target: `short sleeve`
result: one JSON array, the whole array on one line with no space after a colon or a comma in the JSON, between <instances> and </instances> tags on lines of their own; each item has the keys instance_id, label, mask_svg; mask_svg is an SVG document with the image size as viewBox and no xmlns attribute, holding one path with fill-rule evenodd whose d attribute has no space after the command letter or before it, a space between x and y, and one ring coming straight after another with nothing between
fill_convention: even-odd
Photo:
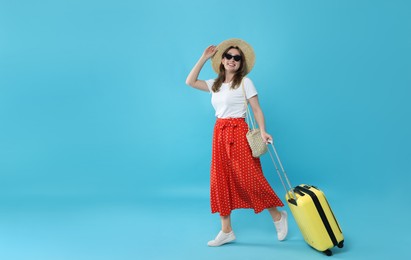
<instances>
[{"instance_id":1,"label":"short sleeve","mask_svg":"<svg viewBox=\"0 0 411 260\"><path fill-rule=\"evenodd\" d=\"M212 92L212 87L215 81L215 79L210 79L205 81L209 90L209 92Z\"/></svg>"},{"instance_id":2,"label":"short sleeve","mask_svg":"<svg viewBox=\"0 0 411 260\"><path fill-rule=\"evenodd\" d=\"M247 99L249 99L258 94L256 89L252 81L248 78L244 78L244 86L246 94Z\"/></svg>"}]
</instances>

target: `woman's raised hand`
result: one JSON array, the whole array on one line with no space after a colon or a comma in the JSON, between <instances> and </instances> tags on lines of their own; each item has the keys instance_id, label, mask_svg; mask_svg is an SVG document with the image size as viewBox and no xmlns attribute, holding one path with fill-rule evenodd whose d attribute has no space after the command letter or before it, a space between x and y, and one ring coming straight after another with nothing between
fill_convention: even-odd
<instances>
[{"instance_id":1,"label":"woman's raised hand","mask_svg":"<svg viewBox=\"0 0 411 260\"><path fill-rule=\"evenodd\" d=\"M209 92L208 86L204 80L199 80L198 77L201 70L203 66L209 58L210 59L217 51L217 47L213 45L209 45L204 51L202 55L198 61L192 69L187 77L186 82L186 84L197 89Z\"/></svg>"},{"instance_id":2,"label":"woman's raised hand","mask_svg":"<svg viewBox=\"0 0 411 260\"><path fill-rule=\"evenodd\" d=\"M203 57L206 59L210 59L217 51L217 50L216 46L212 45L211 45L209 46L205 49L205 50L203 54Z\"/></svg>"}]
</instances>

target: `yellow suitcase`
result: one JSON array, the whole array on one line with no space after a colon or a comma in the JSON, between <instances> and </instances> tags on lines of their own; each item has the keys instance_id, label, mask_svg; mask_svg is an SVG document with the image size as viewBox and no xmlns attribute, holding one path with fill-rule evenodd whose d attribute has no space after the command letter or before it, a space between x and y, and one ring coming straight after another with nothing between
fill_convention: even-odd
<instances>
[{"instance_id":1,"label":"yellow suitcase","mask_svg":"<svg viewBox=\"0 0 411 260\"><path fill-rule=\"evenodd\" d=\"M283 186L286 191L286 197L287 203L307 244L317 250L325 253L326 255L331 256L332 254L331 248L335 246L342 248L344 245L344 237L340 227L331 209L323 192L319 189L310 185L302 184L293 188L283 167L275 147L271 142L271 144L278 163L284 176L289 189L286 186L272 154L270 150L269 151L270 155Z\"/></svg>"},{"instance_id":2,"label":"yellow suitcase","mask_svg":"<svg viewBox=\"0 0 411 260\"><path fill-rule=\"evenodd\" d=\"M302 184L293 188L293 192L289 191L286 195L286 199L289 207L303 236L305 241L312 247L317 250L323 252L327 255L333 255L330 249L337 245L341 249L344 244L344 237L340 227L331 209L323 192L317 188L309 185Z\"/></svg>"}]
</instances>

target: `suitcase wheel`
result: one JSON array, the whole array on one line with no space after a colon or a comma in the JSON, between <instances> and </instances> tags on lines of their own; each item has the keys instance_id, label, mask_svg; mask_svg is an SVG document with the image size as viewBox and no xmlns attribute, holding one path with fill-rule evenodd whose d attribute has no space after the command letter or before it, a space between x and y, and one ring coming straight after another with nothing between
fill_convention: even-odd
<instances>
[{"instance_id":1,"label":"suitcase wheel","mask_svg":"<svg viewBox=\"0 0 411 260\"><path fill-rule=\"evenodd\" d=\"M343 248L344 244L344 241L342 241L338 243L337 247L339 248Z\"/></svg>"},{"instance_id":2,"label":"suitcase wheel","mask_svg":"<svg viewBox=\"0 0 411 260\"><path fill-rule=\"evenodd\" d=\"M330 249L326 249L328 250L323 251L324 254L328 256L332 256L332 251Z\"/></svg>"}]
</instances>

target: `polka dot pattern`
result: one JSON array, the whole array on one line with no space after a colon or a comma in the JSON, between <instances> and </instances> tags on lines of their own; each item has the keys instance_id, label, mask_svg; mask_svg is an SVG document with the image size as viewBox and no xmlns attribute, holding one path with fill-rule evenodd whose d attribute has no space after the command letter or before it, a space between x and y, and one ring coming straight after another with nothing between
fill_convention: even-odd
<instances>
[{"instance_id":1,"label":"polka dot pattern","mask_svg":"<svg viewBox=\"0 0 411 260\"><path fill-rule=\"evenodd\" d=\"M246 134L248 130L248 126L243 118L229 118L227 119L217 119L214 129L210 183L210 188L211 210L213 214L219 212L221 216L229 216L232 210L242 208L252 208L256 214L267 208L281 206L285 206L275 193L264 176L261 167L260 159L252 157L252 153L246 138Z\"/></svg>"}]
</instances>

